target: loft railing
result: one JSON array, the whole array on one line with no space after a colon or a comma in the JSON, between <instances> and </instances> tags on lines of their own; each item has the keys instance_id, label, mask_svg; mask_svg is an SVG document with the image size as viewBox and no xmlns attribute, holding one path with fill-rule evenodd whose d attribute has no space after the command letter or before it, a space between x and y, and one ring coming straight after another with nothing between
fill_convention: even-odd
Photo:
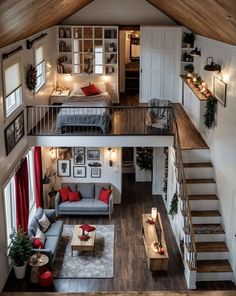
<instances>
[{"instance_id":1,"label":"loft railing","mask_svg":"<svg viewBox=\"0 0 236 296\"><path fill-rule=\"evenodd\" d=\"M191 271L196 269L197 255L195 239L195 235L192 222L191 211L189 199L187 189L187 185L185 177L183 159L181 147L180 142L179 132L176 120L174 120L175 142L175 165L177 169L177 177L179 185L179 194L182 201L181 205L182 205L181 209L184 219L185 247L187 251L185 254L185 259Z\"/></svg>"},{"instance_id":2,"label":"loft railing","mask_svg":"<svg viewBox=\"0 0 236 296\"><path fill-rule=\"evenodd\" d=\"M43 136L45 135L50 136L60 135L64 136L73 135L140 135L173 135L173 111L171 106L165 107L133 107L123 106L101 107L79 107L72 105L63 106L65 105L35 105L33 106L27 106L27 131L28 135Z\"/></svg>"}]
</instances>

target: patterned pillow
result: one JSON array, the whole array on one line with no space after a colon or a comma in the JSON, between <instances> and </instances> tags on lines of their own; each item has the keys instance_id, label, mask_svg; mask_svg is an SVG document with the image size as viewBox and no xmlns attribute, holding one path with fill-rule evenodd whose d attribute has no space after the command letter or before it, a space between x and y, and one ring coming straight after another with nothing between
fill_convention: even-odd
<instances>
[{"instance_id":1,"label":"patterned pillow","mask_svg":"<svg viewBox=\"0 0 236 296\"><path fill-rule=\"evenodd\" d=\"M36 235L34 239L36 239L40 241L44 246L45 244L46 236L45 235L38 227L37 230Z\"/></svg>"},{"instance_id":2,"label":"patterned pillow","mask_svg":"<svg viewBox=\"0 0 236 296\"><path fill-rule=\"evenodd\" d=\"M42 218L38 220L39 225L41 226L41 230L44 232L46 232L50 226L51 224L48 218L44 212Z\"/></svg>"}]
</instances>

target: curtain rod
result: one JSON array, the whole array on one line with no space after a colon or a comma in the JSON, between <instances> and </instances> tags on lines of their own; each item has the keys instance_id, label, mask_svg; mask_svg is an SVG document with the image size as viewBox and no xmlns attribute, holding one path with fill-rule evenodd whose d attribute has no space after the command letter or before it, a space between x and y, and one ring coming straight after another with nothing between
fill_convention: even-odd
<instances>
[{"instance_id":1,"label":"curtain rod","mask_svg":"<svg viewBox=\"0 0 236 296\"><path fill-rule=\"evenodd\" d=\"M47 36L47 33L42 33L41 35L37 37L30 41L28 38L26 41L26 47L27 49L31 49L33 44L43 38Z\"/></svg>"},{"instance_id":2,"label":"curtain rod","mask_svg":"<svg viewBox=\"0 0 236 296\"><path fill-rule=\"evenodd\" d=\"M13 50L8 53L4 53L2 56L3 60L4 60L10 57L10 56L23 50L23 48L24 47L21 46L17 47L17 48Z\"/></svg>"}]
</instances>

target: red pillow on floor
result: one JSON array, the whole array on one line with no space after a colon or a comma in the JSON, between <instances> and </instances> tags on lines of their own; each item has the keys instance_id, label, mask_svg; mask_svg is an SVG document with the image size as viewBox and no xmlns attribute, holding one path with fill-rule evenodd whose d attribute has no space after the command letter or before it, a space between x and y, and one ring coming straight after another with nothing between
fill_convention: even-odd
<instances>
[{"instance_id":1,"label":"red pillow on floor","mask_svg":"<svg viewBox=\"0 0 236 296\"><path fill-rule=\"evenodd\" d=\"M102 188L99 195L98 200L99 200L107 204L109 204L109 198L112 191L113 190Z\"/></svg>"},{"instance_id":2,"label":"red pillow on floor","mask_svg":"<svg viewBox=\"0 0 236 296\"><path fill-rule=\"evenodd\" d=\"M33 241L33 247L36 248L44 248L44 244L37 238L34 238Z\"/></svg>"},{"instance_id":3,"label":"red pillow on floor","mask_svg":"<svg viewBox=\"0 0 236 296\"><path fill-rule=\"evenodd\" d=\"M68 193L69 197L69 201L71 202L80 201L81 197L80 198L80 193L79 192L75 192L71 191Z\"/></svg>"},{"instance_id":4,"label":"red pillow on floor","mask_svg":"<svg viewBox=\"0 0 236 296\"><path fill-rule=\"evenodd\" d=\"M92 96L97 95L102 93L102 91L93 84L88 85L90 86L82 87L81 89L85 95L86 96Z\"/></svg>"},{"instance_id":5,"label":"red pillow on floor","mask_svg":"<svg viewBox=\"0 0 236 296\"><path fill-rule=\"evenodd\" d=\"M69 199L69 192L71 191L70 188L71 187L66 186L68 187L63 187L63 188L58 190L60 193L61 198L62 202L68 201Z\"/></svg>"}]
</instances>

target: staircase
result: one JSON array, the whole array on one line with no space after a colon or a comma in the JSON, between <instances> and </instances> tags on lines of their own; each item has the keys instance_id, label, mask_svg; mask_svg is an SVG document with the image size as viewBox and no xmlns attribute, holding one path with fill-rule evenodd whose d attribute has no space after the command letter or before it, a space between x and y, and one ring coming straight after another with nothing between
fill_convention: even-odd
<instances>
[{"instance_id":1,"label":"staircase","mask_svg":"<svg viewBox=\"0 0 236 296\"><path fill-rule=\"evenodd\" d=\"M193 229L195 236L197 256L196 271L196 281L211 281L232 280L232 269L228 260L229 251L225 242L225 235L224 230L221 224L222 220L221 214L219 210L219 201L216 192L216 183L214 179L214 169L210 161L210 151L207 149L197 149L193 150L182 150L185 177L187 185L187 189L191 211ZM184 231L188 231L185 228Z\"/></svg>"}]
</instances>

